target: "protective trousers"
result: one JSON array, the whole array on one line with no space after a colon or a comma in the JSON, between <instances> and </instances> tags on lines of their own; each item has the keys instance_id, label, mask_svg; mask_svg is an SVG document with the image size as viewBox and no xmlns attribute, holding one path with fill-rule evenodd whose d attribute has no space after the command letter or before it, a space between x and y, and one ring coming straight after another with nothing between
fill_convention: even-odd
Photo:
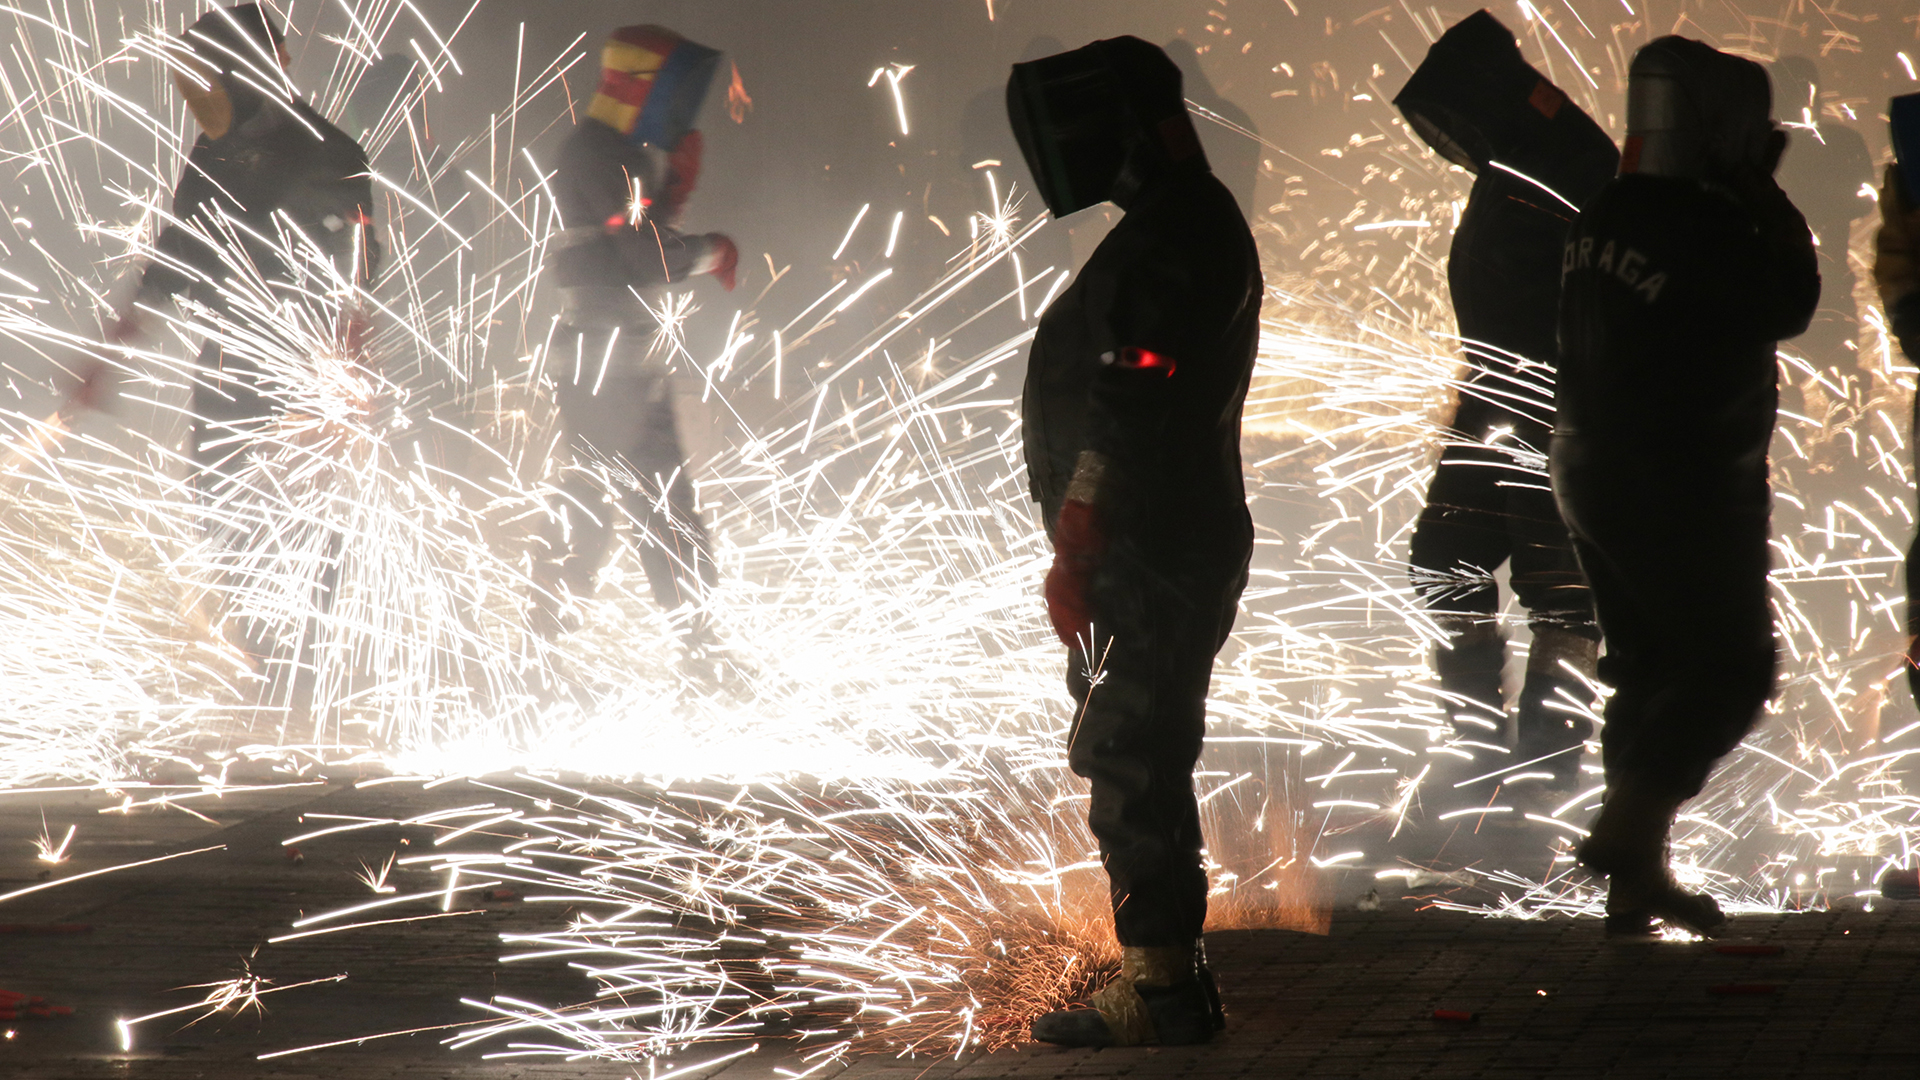
<instances>
[{"instance_id":1,"label":"protective trousers","mask_svg":"<svg viewBox=\"0 0 1920 1080\"><path fill-rule=\"evenodd\" d=\"M1091 655L1073 649L1066 681L1079 710L1069 738L1069 767L1092 784L1089 818L1109 879L1118 940L1122 946L1189 947L1202 934L1209 885L1201 862L1202 834L1192 776L1203 742L1207 696L1214 657L1229 635L1246 581L1251 549L1251 525L1246 524L1246 546L1207 557L1161 557L1124 536L1113 538L1092 582L1095 634Z\"/></svg>"},{"instance_id":2,"label":"protective trousers","mask_svg":"<svg viewBox=\"0 0 1920 1080\"><path fill-rule=\"evenodd\" d=\"M253 455L260 450L261 436L286 408L263 390L263 376L252 364L226 354L218 337L209 336L199 352L197 376L192 389L191 454L195 467L191 483L206 513L201 522L204 533L219 540L222 551L246 556L241 563L250 562L253 554L240 548L284 539L277 531L263 538L253 517L241 505L256 497L235 488ZM344 537L336 530L327 533L308 593L308 607L294 612L296 623L290 628L257 619L237 620L238 644L270 677L259 699L303 715L310 706L322 671L321 622L331 615L337 592ZM254 588L262 584L249 576L229 574L228 587ZM293 570L306 560L296 554L290 562L275 551L279 565Z\"/></svg>"},{"instance_id":3,"label":"protective trousers","mask_svg":"<svg viewBox=\"0 0 1920 1080\"><path fill-rule=\"evenodd\" d=\"M669 611L700 598L717 581L708 532L698 514L678 432L669 376L636 371L629 357L606 356L608 332L584 331L578 354L591 360L554 374L561 424L575 463L562 474L560 511L568 523L561 547L561 578L577 596L591 595L594 577L611 553L614 518L597 464L606 464L620 503L636 529L636 548L656 602Z\"/></svg>"},{"instance_id":4,"label":"protective trousers","mask_svg":"<svg viewBox=\"0 0 1920 1080\"><path fill-rule=\"evenodd\" d=\"M1511 583L1520 604L1530 612L1532 621L1579 629L1592 626L1592 604L1567 532L1545 478L1517 469L1512 454L1496 447L1454 446L1443 451L1409 547L1419 593L1431 609L1446 613L1494 618L1501 606L1492 573L1511 559Z\"/></svg>"},{"instance_id":5,"label":"protective trousers","mask_svg":"<svg viewBox=\"0 0 1920 1080\"><path fill-rule=\"evenodd\" d=\"M1770 525L1762 476L1755 497L1716 505L1703 499L1703 492L1733 490L1734 484L1688 483L1678 478L1650 479L1646 470L1595 465L1556 478L1580 561L1587 575L1606 646L1598 676L1616 689L1604 712L1603 762L1610 785L1627 776L1657 793L1686 799L1698 794L1714 764L1751 731L1772 690L1777 661L1768 591Z\"/></svg>"}]
</instances>

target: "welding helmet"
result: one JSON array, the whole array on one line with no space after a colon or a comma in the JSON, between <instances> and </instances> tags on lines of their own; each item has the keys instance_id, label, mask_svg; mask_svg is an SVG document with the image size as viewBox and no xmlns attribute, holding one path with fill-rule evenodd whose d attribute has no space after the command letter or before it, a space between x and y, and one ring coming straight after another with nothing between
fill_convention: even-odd
<instances>
[{"instance_id":1,"label":"welding helmet","mask_svg":"<svg viewBox=\"0 0 1920 1080\"><path fill-rule=\"evenodd\" d=\"M1497 162L1535 178L1575 205L1581 205L1614 174L1619 155L1612 142L1591 118L1525 60L1511 31L1484 9L1452 26L1435 42L1393 102L1416 134L1442 156L1477 175Z\"/></svg>"},{"instance_id":2,"label":"welding helmet","mask_svg":"<svg viewBox=\"0 0 1920 1080\"><path fill-rule=\"evenodd\" d=\"M619 28L609 36L602 53L602 80L588 108L588 115L618 132L644 151L645 174L637 177L648 216L670 224L676 220L692 192L701 167L703 139L693 125L715 78L720 52L690 41L669 29L651 24Z\"/></svg>"},{"instance_id":3,"label":"welding helmet","mask_svg":"<svg viewBox=\"0 0 1920 1080\"><path fill-rule=\"evenodd\" d=\"M1156 45L1129 36L1097 41L1078 49L1014 65L1006 92L1011 127L1041 197L1057 219L1106 200L1124 205L1151 178L1175 167L1206 167L1205 158L1185 106L1180 69Z\"/></svg>"},{"instance_id":4,"label":"welding helmet","mask_svg":"<svg viewBox=\"0 0 1920 1080\"><path fill-rule=\"evenodd\" d=\"M291 98L291 88L285 76L284 33L258 3L209 10L188 27L170 57L173 81L207 138L216 140L261 115L267 98Z\"/></svg>"},{"instance_id":5,"label":"welding helmet","mask_svg":"<svg viewBox=\"0 0 1920 1080\"><path fill-rule=\"evenodd\" d=\"M721 53L692 42L661 26L644 25L619 28L611 34L602 50L602 79L588 109L589 116L625 135L630 141L672 152L690 132L712 84Z\"/></svg>"},{"instance_id":6,"label":"welding helmet","mask_svg":"<svg viewBox=\"0 0 1920 1080\"><path fill-rule=\"evenodd\" d=\"M1636 52L1629 73L1627 112L1628 137L1621 172L1689 178L1702 181L1737 182L1753 176L1771 174L1785 145L1785 135L1770 121L1771 89L1766 71L1757 63L1721 52L1697 41L1669 35L1649 43Z\"/></svg>"}]
</instances>

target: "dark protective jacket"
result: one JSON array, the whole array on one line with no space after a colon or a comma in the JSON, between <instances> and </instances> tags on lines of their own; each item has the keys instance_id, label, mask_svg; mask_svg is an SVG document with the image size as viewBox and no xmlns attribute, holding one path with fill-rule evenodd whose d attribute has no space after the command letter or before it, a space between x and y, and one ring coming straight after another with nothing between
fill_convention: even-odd
<instances>
[{"instance_id":1,"label":"dark protective jacket","mask_svg":"<svg viewBox=\"0 0 1920 1080\"><path fill-rule=\"evenodd\" d=\"M1620 464L1650 463L1677 489L1692 490L1700 502L1765 506L1768 452L1777 404L1776 343L1805 331L1815 309L1820 287L1814 248L1805 221L1777 186L1739 200L1729 191L1687 179L1636 174L1618 177L1582 212L1563 249L1559 372L1554 457L1555 484Z\"/></svg>"},{"instance_id":2,"label":"dark protective jacket","mask_svg":"<svg viewBox=\"0 0 1920 1080\"><path fill-rule=\"evenodd\" d=\"M368 282L378 267L382 250L372 228L354 229L356 223L370 224L374 207L367 157L359 144L303 102L291 102L296 118L277 105L268 105L216 141L202 134L194 146L173 197L173 217L193 224L216 242L212 245L179 224L166 225L155 242L156 256L143 273L141 293L149 297L172 296L191 289L196 299L212 303L215 291L205 282L217 282L233 273L228 262L238 253L222 237L221 214L273 242L285 219L337 259L351 255L358 230L364 259L359 280ZM265 243L240 231L239 248L267 280L283 279L289 273L275 243Z\"/></svg>"},{"instance_id":3,"label":"dark protective jacket","mask_svg":"<svg viewBox=\"0 0 1920 1080\"><path fill-rule=\"evenodd\" d=\"M1081 450L1092 449L1109 459L1103 510L1113 534L1147 528L1170 530L1246 514L1239 443L1241 414L1254 363L1263 286L1255 245L1232 194L1203 167L1171 171L1141 191L1068 288L1046 309L1032 345L1023 401L1023 433L1031 492L1050 523L1056 518ZM1129 368L1111 360L1127 347L1146 350L1173 360L1174 370Z\"/></svg>"},{"instance_id":4,"label":"dark protective jacket","mask_svg":"<svg viewBox=\"0 0 1920 1080\"><path fill-rule=\"evenodd\" d=\"M565 235L551 260L556 282L562 289L580 287L617 289L654 287L685 280L707 248L703 237L689 237L642 214L635 225L636 183L640 197L648 200L668 182L664 153L634 143L608 125L589 118L581 120L560 149L552 184Z\"/></svg>"},{"instance_id":5,"label":"dark protective jacket","mask_svg":"<svg viewBox=\"0 0 1920 1080\"><path fill-rule=\"evenodd\" d=\"M1480 439L1492 426L1513 426L1521 441L1544 451L1553 411L1548 373L1526 370L1520 360L1551 367L1556 357L1560 257L1564 239L1577 211L1605 185L1618 168L1619 152L1598 125L1523 59L1509 30L1483 10L1453 27L1436 43L1395 100L1423 136L1465 157L1477 174L1452 244L1447 275L1459 330L1471 363L1453 427L1463 436Z\"/></svg>"}]
</instances>

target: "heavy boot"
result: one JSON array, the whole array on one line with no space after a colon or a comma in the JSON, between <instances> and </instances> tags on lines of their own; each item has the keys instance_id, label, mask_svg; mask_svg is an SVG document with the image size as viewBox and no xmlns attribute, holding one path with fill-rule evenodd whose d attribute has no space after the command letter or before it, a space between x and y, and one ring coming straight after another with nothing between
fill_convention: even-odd
<instances>
[{"instance_id":1,"label":"heavy boot","mask_svg":"<svg viewBox=\"0 0 1920 1080\"><path fill-rule=\"evenodd\" d=\"M1435 648L1433 666L1445 695L1444 704L1457 734L1478 742L1504 744L1505 704L1502 675L1506 657L1506 641L1496 622L1476 616L1442 615L1438 624L1452 635L1450 641Z\"/></svg>"},{"instance_id":2,"label":"heavy boot","mask_svg":"<svg viewBox=\"0 0 1920 1080\"><path fill-rule=\"evenodd\" d=\"M1445 614L1438 619L1440 626L1452 635L1450 641L1435 648L1433 663L1443 694L1442 701L1456 736L1479 746L1459 748L1474 753L1471 761L1448 755L1437 758L1430 791L1438 802L1430 801L1429 810L1440 813L1472 806L1486 806L1493 798L1499 785L1498 778L1477 779L1512 762L1506 748L1503 672L1507 643L1497 624L1485 617Z\"/></svg>"},{"instance_id":3,"label":"heavy boot","mask_svg":"<svg viewBox=\"0 0 1920 1080\"><path fill-rule=\"evenodd\" d=\"M1121 974L1092 997L1086 1006L1045 1013L1033 1021L1031 1031L1034 1040L1075 1047L1129 1046L1146 1044L1185 1045L1206 1042L1225 1025L1213 977L1201 961L1197 947L1123 947Z\"/></svg>"},{"instance_id":4,"label":"heavy boot","mask_svg":"<svg viewBox=\"0 0 1920 1080\"><path fill-rule=\"evenodd\" d=\"M1593 678L1597 662L1598 641L1560 626L1536 626L1516 715L1516 748L1512 762L1526 772L1551 772L1545 791L1563 798L1581 790L1580 749L1592 733L1592 721L1567 709L1565 700L1585 701L1592 693L1577 675Z\"/></svg>"},{"instance_id":5,"label":"heavy boot","mask_svg":"<svg viewBox=\"0 0 1920 1080\"><path fill-rule=\"evenodd\" d=\"M1725 928L1726 920L1712 896L1686 892L1675 880L1668 866L1667 839L1683 798L1663 794L1628 776L1610 780L1605 802L1591 832L1576 853L1581 865L1608 876L1606 931L1609 936L1647 935L1655 919L1713 938Z\"/></svg>"}]
</instances>

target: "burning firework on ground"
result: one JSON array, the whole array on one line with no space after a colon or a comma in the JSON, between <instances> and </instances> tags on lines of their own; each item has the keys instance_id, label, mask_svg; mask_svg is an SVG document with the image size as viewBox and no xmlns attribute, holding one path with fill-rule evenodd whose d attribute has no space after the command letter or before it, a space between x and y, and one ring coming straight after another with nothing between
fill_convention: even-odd
<instances>
[{"instance_id":1,"label":"burning firework on ground","mask_svg":"<svg viewBox=\"0 0 1920 1080\"><path fill-rule=\"evenodd\" d=\"M376 763L406 777L486 776L473 806L416 818L316 819L300 844L382 824L434 829L434 849L368 872L368 904L309 916L277 942L447 913L459 891L497 882L578 910L563 929L504 940L503 957L569 956L597 988L584 1002L476 1001L483 1019L453 1038L512 1052L664 1058L711 1040L788 1037L822 1061L865 1047L942 1053L1019 1038L1029 1016L1092 986L1106 963L1105 893L1062 746L1069 706L1035 590L1049 553L1024 489L1016 415L1023 354L1035 320L1068 278L1067 245L1001 169L981 167L972 218L935 224L952 258L917 282L896 248L910 213L872 202L834 226L833 279L816 287L768 262L765 289L738 308L678 293L663 303L661 341L683 393L729 419L730 446L692 466L717 536L721 583L705 603L727 649L721 686L702 683L669 662L693 614L645 598L629 538L571 633L544 639L528 625L533 562L560 468L588 468L617 487L622 463L558 458L544 373L560 362L539 272L559 223L527 133L567 122L583 48L520 55L507 93L460 70L463 16L435 23L412 4L362 0L299 22L322 113L354 111L375 164L389 266L370 286L345 279L294 229L266 238L296 271L289 290L236 259L219 283L227 315L191 305L148 313L153 345L109 348L96 328L165 216L190 121L169 97L161 43L190 7L13 13L0 141L24 178L0 308L14 393L0 474L0 683L14 707L0 725L6 782L111 781L188 763L215 789L235 761ZM1449 858L1406 841L1450 805L1429 779L1457 746L1425 662L1440 634L1406 584L1405 544L1443 435L1436 423L1460 374L1443 267L1467 182L1408 135L1387 104L1396 74L1443 26L1409 8L1366 78L1325 77L1355 132L1324 150L1202 110L1208 137L1256 141L1281 200L1256 209L1270 292L1246 455L1261 545L1236 635L1218 665L1201 793L1214 845L1214 925L1325 928L1317 872L1334 866L1427 881L1397 863ZM1776 444L1776 598L1787 673L1774 715L1730 760L1675 834L1680 872L1733 909L1792 907L1869 890L1881 867L1910 858L1916 811L1903 765L1920 728L1889 686L1902 646L1897 571L1912 524L1906 369L1863 291L1857 349L1782 352L1790 399ZM1511 860L1478 863L1475 906L1524 917L1599 910L1567 851L1599 796L1598 776L1580 796L1549 807L1527 800L1525 776L1474 817L1522 821ZM230 483L196 486L179 442L199 338L211 333L271 374L284 411ZM1668 26L1522 5L1514 17L1531 57L1613 131L1631 46ZM121 369L119 422L41 407L48 385L95 356ZM457 89L499 95L480 131L429 131L419 102ZM874 69L888 139L910 138L919 64ZM265 984L252 975L213 985L202 1012L258 1000ZM337 329L351 310L373 313L365 361L342 350ZM37 238L34 214L81 223L65 247ZM698 304L721 310L718 345L687 331ZM623 798L560 779L570 773L626 780ZM381 84L382 56L413 56L409 78ZM437 876L432 889L388 886L394 868ZM855 268L840 257L862 236L880 253ZM1274 65L1276 97L1309 68ZM1517 476L1543 469L1538 446L1516 456ZM1238 49L1223 18L1202 39Z\"/></svg>"}]
</instances>

